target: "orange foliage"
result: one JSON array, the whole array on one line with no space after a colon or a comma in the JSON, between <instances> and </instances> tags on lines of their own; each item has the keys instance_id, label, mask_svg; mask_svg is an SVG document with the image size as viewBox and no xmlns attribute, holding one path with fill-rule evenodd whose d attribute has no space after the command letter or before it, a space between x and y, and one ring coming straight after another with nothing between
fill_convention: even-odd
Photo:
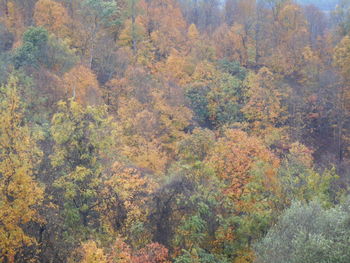
<instances>
[{"instance_id":1,"label":"orange foliage","mask_svg":"<svg viewBox=\"0 0 350 263\"><path fill-rule=\"evenodd\" d=\"M154 0L146 4L146 2L141 3L141 5L146 12L142 17L142 21L146 28L148 32L151 32L151 40L155 45L159 53L163 56L169 55L172 48L179 50L183 50L185 42L186 24L181 11L176 1L172 0Z\"/></svg>"},{"instance_id":2,"label":"orange foliage","mask_svg":"<svg viewBox=\"0 0 350 263\"><path fill-rule=\"evenodd\" d=\"M107 257L107 263L131 263L132 261L132 256L130 247L120 238L117 238L113 245L112 244L111 250Z\"/></svg>"},{"instance_id":3,"label":"orange foliage","mask_svg":"<svg viewBox=\"0 0 350 263\"><path fill-rule=\"evenodd\" d=\"M63 79L65 91L68 97L74 97L80 103L86 105L91 105L98 104L101 100L101 91L100 93L98 82L95 75L88 67L81 65L77 65L64 75Z\"/></svg>"},{"instance_id":4,"label":"orange foliage","mask_svg":"<svg viewBox=\"0 0 350 263\"><path fill-rule=\"evenodd\" d=\"M116 240L110 248L108 253L104 254L106 253L102 249L98 247L95 241L90 241L83 243L79 249L73 254L71 258L76 262L83 263L171 263L168 259L168 249L161 245L157 243L151 243L140 249L133 252L128 245L120 238L117 238ZM76 260L78 257L82 258L78 261Z\"/></svg>"},{"instance_id":5,"label":"orange foliage","mask_svg":"<svg viewBox=\"0 0 350 263\"><path fill-rule=\"evenodd\" d=\"M133 258L132 263L170 263L170 261L168 261L168 249L161 245L157 243L152 243L141 249L134 254Z\"/></svg>"},{"instance_id":6,"label":"orange foliage","mask_svg":"<svg viewBox=\"0 0 350 263\"><path fill-rule=\"evenodd\" d=\"M67 26L70 21L70 18L67 11L63 5L53 0L39 0L35 6L34 18L37 25L44 27L49 31L53 33L62 38L67 37L68 32L68 28Z\"/></svg>"},{"instance_id":7,"label":"orange foliage","mask_svg":"<svg viewBox=\"0 0 350 263\"><path fill-rule=\"evenodd\" d=\"M218 140L211 153L208 159L208 161L214 168L219 178L226 182L227 186L225 193L227 194L235 200L239 200L245 193L245 187L250 182L251 178L250 172L256 162L261 161L268 164L270 167L265 173L266 186L272 183L268 181L274 181L275 174L275 170L279 165L279 161L267 148L258 137L249 136L244 132L240 130L232 130L230 129L225 131L224 136Z\"/></svg>"}]
</instances>

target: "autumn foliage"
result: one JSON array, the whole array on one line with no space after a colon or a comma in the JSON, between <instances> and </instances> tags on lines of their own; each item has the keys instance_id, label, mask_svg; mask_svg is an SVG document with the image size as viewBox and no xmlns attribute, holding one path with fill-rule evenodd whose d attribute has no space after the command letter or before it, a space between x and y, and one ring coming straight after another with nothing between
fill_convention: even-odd
<instances>
[{"instance_id":1,"label":"autumn foliage","mask_svg":"<svg viewBox=\"0 0 350 263\"><path fill-rule=\"evenodd\" d=\"M350 262L347 235L349 227L345 219L350 215L348 207L350 156L350 4L343 0L335 7L333 0L323 1L299 0L70 0L1 0L0 5L0 263L171 263L254 263L287 262L329 263ZM308 223L313 214L317 223ZM286 248L292 251L282 256Z\"/></svg>"}]
</instances>

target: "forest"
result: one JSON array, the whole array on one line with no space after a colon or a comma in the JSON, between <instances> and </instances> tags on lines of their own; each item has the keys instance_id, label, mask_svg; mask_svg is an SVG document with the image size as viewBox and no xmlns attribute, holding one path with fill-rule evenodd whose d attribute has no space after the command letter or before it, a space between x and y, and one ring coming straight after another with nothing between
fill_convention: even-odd
<instances>
[{"instance_id":1,"label":"forest","mask_svg":"<svg viewBox=\"0 0 350 263\"><path fill-rule=\"evenodd\" d=\"M0 0L0 263L350 263L350 0L342 0L336 5L331 1L314 1L267 0Z\"/></svg>"}]
</instances>

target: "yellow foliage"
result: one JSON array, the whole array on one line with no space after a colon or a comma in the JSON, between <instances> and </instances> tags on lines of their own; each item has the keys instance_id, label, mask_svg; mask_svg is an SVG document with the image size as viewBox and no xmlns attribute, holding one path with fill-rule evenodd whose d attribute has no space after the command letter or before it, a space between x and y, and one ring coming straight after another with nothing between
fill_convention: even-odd
<instances>
[{"instance_id":1,"label":"yellow foliage","mask_svg":"<svg viewBox=\"0 0 350 263\"><path fill-rule=\"evenodd\" d=\"M313 152L304 145L299 143L300 142L296 142L292 144L291 143L291 147L289 151L290 153L290 158L295 159L298 163L302 164L306 167L308 168L312 168L313 166L313 155L312 157Z\"/></svg>"},{"instance_id":2,"label":"yellow foliage","mask_svg":"<svg viewBox=\"0 0 350 263\"><path fill-rule=\"evenodd\" d=\"M306 46L303 50L302 55L302 65L300 69L300 73L302 74L302 77L300 81L298 81L302 84L305 84L311 86L315 86L319 84L317 84L320 73L323 68L323 64L319 54L313 50L310 46Z\"/></svg>"},{"instance_id":3,"label":"yellow foliage","mask_svg":"<svg viewBox=\"0 0 350 263\"><path fill-rule=\"evenodd\" d=\"M187 36L190 41L196 41L198 40L200 35L199 34L199 33L195 24L191 24L188 30Z\"/></svg>"},{"instance_id":4,"label":"yellow foliage","mask_svg":"<svg viewBox=\"0 0 350 263\"><path fill-rule=\"evenodd\" d=\"M146 34L146 30L144 26L141 21L141 17L137 17L135 22L134 29L132 23L130 19L125 22L124 24L124 28L121 32L119 36L118 44L121 46L127 46L132 47L132 41L134 37L136 41L136 43L138 43L143 40Z\"/></svg>"},{"instance_id":5,"label":"yellow foliage","mask_svg":"<svg viewBox=\"0 0 350 263\"><path fill-rule=\"evenodd\" d=\"M197 65L194 72L192 76L192 80L197 83L203 85L207 85L211 82L215 80L217 78L218 72L215 67L215 65L207 61L203 61L198 64Z\"/></svg>"},{"instance_id":6,"label":"yellow foliage","mask_svg":"<svg viewBox=\"0 0 350 263\"><path fill-rule=\"evenodd\" d=\"M246 94L249 99L247 103L243 108L242 111L245 115L247 119L251 121L251 127L254 133L263 136L261 137L269 136L280 128L277 128L278 124L283 124L286 119L287 114L287 110L285 106L283 106L282 101L287 94L280 92L278 85L278 80L268 68L261 68L257 74L251 72L246 81L246 85L248 86L247 94Z\"/></svg>"},{"instance_id":7,"label":"yellow foliage","mask_svg":"<svg viewBox=\"0 0 350 263\"><path fill-rule=\"evenodd\" d=\"M120 149L122 153L140 167L145 168L158 172L163 171L168 160L168 158L156 136L156 132L159 126L156 114L147 110L143 110L144 106L134 98L126 99L128 98L121 98L118 104L119 104L118 114L119 116L120 138L122 142L122 148Z\"/></svg>"},{"instance_id":8,"label":"yellow foliage","mask_svg":"<svg viewBox=\"0 0 350 263\"><path fill-rule=\"evenodd\" d=\"M117 92L116 104L119 127L118 131L122 142L120 151L136 164L143 168L147 168L159 174L164 171L170 159L175 156L176 148L176 144L185 136L184 129L187 127L192 116L190 110L184 106L184 97L183 90L179 86L170 84L164 81L163 86L150 80L149 77L144 70L137 68L128 69L124 78L112 80L109 84L113 90Z\"/></svg>"},{"instance_id":9,"label":"yellow foliage","mask_svg":"<svg viewBox=\"0 0 350 263\"><path fill-rule=\"evenodd\" d=\"M11 260L23 247L33 245L36 243L35 239L24 232L23 227L27 224L34 221L39 222L39 217L37 207L42 203L44 195L43 189L35 180L33 176L33 170L38 163L42 153L37 147L35 139L31 135L31 133L28 127L23 125L23 116L18 95L16 89L18 81L11 76L6 87L5 98L0 98L0 193L0 261L6 260Z\"/></svg>"},{"instance_id":10,"label":"yellow foliage","mask_svg":"<svg viewBox=\"0 0 350 263\"><path fill-rule=\"evenodd\" d=\"M238 251L238 255L233 262L234 263L253 263L255 259L255 257L254 252L250 249L246 249Z\"/></svg>"},{"instance_id":11,"label":"yellow foliage","mask_svg":"<svg viewBox=\"0 0 350 263\"><path fill-rule=\"evenodd\" d=\"M159 71L163 73L164 73L164 75L171 79L175 79L178 83L180 85L184 85L189 83L190 81L190 77L193 72L195 67L190 58L191 57L186 57L182 56L175 50L171 52L166 61L164 65L162 62L159 67L160 67Z\"/></svg>"},{"instance_id":12,"label":"yellow foliage","mask_svg":"<svg viewBox=\"0 0 350 263\"><path fill-rule=\"evenodd\" d=\"M84 243L83 243L81 248L82 252L82 261L81 259L80 263L107 263L107 259L104 253L103 249L97 247L97 246L96 242L92 241L88 241Z\"/></svg>"},{"instance_id":13,"label":"yellow foliage","mask_svg":"<svg viewBox=\"0 0 350 263\"><path fill-rule=\"evenodd\" d=\"M128 165L117 162L115 162L111 170L111 174L104 182L104 188L102 193L106 200L100 205L98 209L101 212L105 226L112 233L117 231L124 236L128 237L130 240L134 240L131 230L133 225L137 222L147 222L148 213L146 205L157 186L141 169ZM145 232L141 238L134 242L142 244L148 241L149 237ZM124 220L122 228L118 229L115 225L116 220Z\"/></svg>"},{"instance_id":14,"label":"yellow foliage","mask_svg":"<svg viewBox=\"0 0 350 263\"><path fill-rule=\"evenodd\" d=\"M339 68L341 73L344 78L344 79L349 80L350 78L350 37L346 35L336 47L334 51L334 64Z\"/></svg>"}]
</instances>

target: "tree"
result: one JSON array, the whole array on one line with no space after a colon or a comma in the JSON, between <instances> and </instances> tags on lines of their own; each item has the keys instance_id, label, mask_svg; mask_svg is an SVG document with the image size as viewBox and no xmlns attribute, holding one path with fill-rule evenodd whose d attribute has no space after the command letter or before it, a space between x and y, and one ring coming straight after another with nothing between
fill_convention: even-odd
<instances>
[{"instance_id":1,"label":"tree","mask_svg":"<svg viewBox=\"0 0 350 263\"><path fill-rule=\"evenodd\" d=\"M350 29L350 6L348 1L346 0L341 0L338 5L337 5L335 10L332 15L337 27L338 34L342 37L346 36L348 33Z\"/></svg>"},{"instance_id":2,"label":"tree","mask_svg":"<svg viewBox=\"0 0 350 263\"><path fill-rule=\"evenodd\" d=\"M207 161L215 170L218 177L225 183L226 187L224 193L231 197L236 202L243 199L245 195L250 193L245 191L247 185L251 180L251 176L250 171L259 160L267 164L269 168L265 170L264 179L266 184L273 187L276 175L276 169L279 165L279 161L269 150L263 143L261 140L253 136L249 136L244 132L239 130L227 129L222 137L217 141L208 157Z\"/></svg>"},{"instance_id":3,"label":"tree","mask_svg":"<svg viewBox=\"0 0 350 263\"><path fill-rule=\"evenodd\" d=\"M36 144L36 139L32 134L28 126L24 123L23 110L17 90L18 80L12 75L8 80L7 85L1 87L0 112L0 223L0 260L11 263L15 262L16 256L22 257L21 253L25 247L28 247L36 244L36 240L25 231L28 224L34 222L39 222L40 220L38 209L42 202L44 197L44 191L41 185L34 179L34 172L41 158L42 153L38 148Z\"/></svg>"},{"instance_id":4,"label":"tree","mask_svg":"<svg viewBox=\"0 0 350 263\"><path fill-rule=\"evenodd\" d=\"M344 154L346 150L344 142L348 140L346 132L349 127L348 118L350 107L349 101L350 95L350 90L348 89L348 85L350 82L350 69L349 65L350 51L349 44L350 46L350 37L345 36L338 45L334 48L334 65L338 68L341 75L343 79L339 83L337 91L337 106L338 110L337 119L337 129L338 151L339 161L342 161Z\"/></svg>"},{"instance_id":5,"label":"tree","mask_svg":"<svg viewBox=\"0 0 350 263\"><path fill-rule=\"evenodd\" d=\"M39 27L29 27L23 36L23 42L22 46L16 49L14 55L13 59L15 68L19 68L25 66L29 67L30 66L37 67L45 62L46 56L47 55L46 51L48 39L48 33L45 28Z\"/></svg>"},{"instance_id":6,"label":"tree","mask_svg":"<svg viewBox=\"0 0 350 263\"><path fill-rule=\"evenodd\" d=\"M59 75L65 72L73 66L77 60L74 50L69 47L67 41L64 41L53 34L49 35L46 29L42 27L29 27L23 35L22 45L13 50L12 60L16 69L23 69L27 72L38 72L43 68L50 70Z\"/></svg>"},{"instance_id":7,"label":"tree","mask_svg":"<svg viewBox=\"0 0 350 263\"><path fill-rule=\"evenodd\" d=\"M86 242L81 244L81 245L71 256L69 263L79 262L80 263L171 263L168 260L168 249L161 245L157 243L152 243L148 244L143 248L138 250L132 251L128 245L120 238L117 238L114 243L110 247L107 254L102 248L98 247L96 242L92 240Z\"/></svg>"},{"instance_id":8,"label":"tree","mask_svg":"<svg viewBox=\"0 0 350 263\"><path fill-rule=\"evenodd\" d=\"M81 247L74 253L73 254L68 262L71 263L77 262L82 263L108 263L107 258L103 250L97 246L96 242L92 240L90 240L81 244Z\"/></svg>"},{"instance_id":9,"label":"tree","mask_svg":"<svg viewBox=\"0 0 350 263\"><path fill-rule=\"evenodd\" d=\"M1 16L0 20L8 29L15 37L15 40L19 40L25 30L24 20L18 7L14 2L5 0L7 1L2 1L2 13L5 14Z\"/></svg>"},{"instance_id":10,"label":"tree","mask_svg":"<svg viewBox=\"0 0 350 263\"><path fill-rule=\"evenodd\" d=\"M217 29L214 33L213 41L214 40L217 53L217 57L221 59L227 59L231 61L238 61L240 64L245 65L248 63L248 54L247 39L246 33L242 25L236 23L230 27L224 24L217 28Z\"/></svg>"},{"instance_id":11,"label":"tree","mask_svg":"<svg viewBox=\"0 0 350 263\"><path fill-rule=\"evenodd\" d=\"M157 243L151 243L153 244L149 244L144 248L143 248L136 252L133 256L132 263L170 263L170 261L168 261L168 249L161 245Z\"/></svg>"},{"instance_id":12,"label":"tree","mask_svg":"<svg viewBox=\"0 0 350 263\"><path fill-rule=\"evenodd\" d=\"M119 40L118 43L122 46L128 46L132 48L134 56L135 55L137 54L138 44L145 38L146 34L146 30L144 26L141 22L139 17L134 19L136 20L135 21L129 20L124 23L124 28L121 32L119 36Z\"/></svg>"},{"instance_id":13,"label":"tree","mask_svg":"<svg viewBox=\"0 0 350 263\"><path fill-rule=\"evenodd\" d=\"M117 31L116 28L119 28L120 22L119 8L116 1L92 0L82 0L80 8L81 21L79 21L77 25L80 39L82 41L81 50L82 54L85 58L90 69L92 69L92 65L95 54L95 51L98 40L105 31Z\"/></svg>"},{"instance_id":14,"label":"tree","mask_svg":"<svg viewBox=\"0 0 350 263\"><path fill-rule=\"evenodd\" d=\"M178 150L178 155L182 160L190 162L199 160L204 161L210 150L213 146L215 139L213 132L207 129L196 128L191 135L185 138L179 143Z\"/></svg>"},{"instance_id":15,"label":"tree","mask_svg":"<svg viewBox=\"0 0 350 263\"><path fill-rule=\"evenodd\" d=\"M294 200L299 200L303 202L309 202L316 199L322 206L327 207L331 206L338 198L334 187L336 182L339 178L336 173L335 169L325 169L321 174L314 170L314 159L312 156L312 151L305 146L297 142L290 145L289 153L286 156L282 162L278 172L279 181L282 189L282 196L281 201L283 202L282 206L287 206Z\"/></svg>"},{"instance_id":16,"label":"tree","mask_svg":"<svg viewBox=\"0 0 350 263\"><path fill-rule=\"evenodd\" d=\"M313 48L317 46L317 42L324 37L324 35L327 25L327 19L324 13L318 8L313 5L309 5L305 7L305 18L307 18L310 35L310 42Z\"/></svg>"},{"instance_id":17,"label":"tree","mask_svg":"<svg viewBox=\"0 0 350 263\"><path fill-rule=\"evenodd\" d=\"M68 72L64 74L63 79L63 83L67 96L77 100L76 101L83 105L95 105L101 103L101 93L99 89L99 85L95 75L89 68L83 65L77 65Z\"/></svg>"},{"instance_id":18,"label":"tree","mask_svg":"<svg viewBox=\"0 0 350 263\"><path fill-rule=\"evenodd\" d=\"M190 107L191 107L196 115L196 119L201 125L209 127L218 127L231 124L238 122L242 119L242 115L240 111L243 92L242 93L243 83L239 78L228 73L219 71L213 64L207 62L203 62L198 64L192 76L192 79L186 91L186 97L188 98Z\"/></svg>"},{"instance_id":19,"label":"tree","mask_svg":"<svg viewBox=\"0 0 350 263\"><path fill-rule=\"evenodd\" d=\"M34 18L37 26L45 27L48 31L53 33L62 38L66 38L68 35L68 25L70 21L70 18L67 11L63 5L53 0L39 0L35 5Z\"/></svg>"},{"instance_id":20,"label":"tree","mask_svg":"<svg viewBox=\"0 0 350 263\"><path fill-rule=\"evenodd\" d=\"M183 50L185 42L186 26L181 10L179 7L177 2L173 0L155 0L147 3L143 9L146 11L144 15L142 15L142 21L146 28L146 30L149 34L150 39L156 48L159 56L161 58L167 57L170 53L171 49L175 49L179 51Z\"/></svg>"},{"instance_id":21,"label":"tree","mask_svg":"<svg viewBox=\"0 0 350 263\"><path fill-rule=\"evenodd\" d=\"M132 252L130 248L121 238L117 238L113 244L112 245L110 251L107 256L107 262L110 263L128 263L132 262Z\"/></svg>"},{"instance_id":22,"label":"tree","mask_svg":"<svg viewBox=\"0 0 350 263\"><path fill-rule=\"evenodd\" d=\"M176 143L184 137L185 133L184 131L189 124L191 117L191 113L189 109L184 106L183 91L180 87L171 83L153 78L145 69L138 67L131 67L127 70L124 78L114 80L112 89L116 91L113 104L117 106L118 125L118 129L122 143L121 152L137 165L143 168L147 168L157 173L164 171L169 160L175 155Z\"/></svg>"},{"instance_id":23,"label":"tree","mask_svg":"<svg viewBox=\"0 0 350 263\"><path fill-rule=\"evenodd\" d=\"M288 89L282 91L279 86L278 79L268 68L264 67L259 70L258 74L252 73L247 77L246 85L247 83L248 88L246 92L247 102L242 110L246 118L251 124L251 128L254 133L263 137L268 136L272 138L275 133L280 133L279 127L283 127L287 118L287 109L284 103L285 96Z\"/></svg>"},{"instance_id":24,"label":"tree","mask_svg":"<svg viewBox=\"0 0 350 263\"><path fill-rule=\"evenodd\" d=\"M231 38L231 41L234 41L237 47L226 47L230 49L235 49L240 53L241 59L240 63L244 65L248 63L256 62L257 43L256 39L257 23L257 11L258 9L256 0L227 0L225 3L225 20L227 25L230 29L225 39ZM220 43L215 44L220 46Z\"/></svg>"},{"instance_id":25,"label":"tree","mask_svg":"<svg viewBox=\"0 0 350 263\"><path fill-rule=\"evenodd\" d=\"M336 47L334 51L334 59L335 65L339 68L340 72L345 80L350 80L350 68L348 62L350 58L349 53L350 53L350 49L349 45L350 41L350 37L349 36L345 36Z\"/></svg>"},{"instance_id":26,"label":"tree","mask_svg":"<svg viewBox=\"0 0 350 263\"><path fill-rule=\"evenodd\" d=\"M100 213L106 229L109 233L122 235L134 249L141 247L148 243L149 243L151 234L147 228L147 218L149 214L149 209L147 206L153 194L157 187L157 185L148 174L137 168L131 165L124 164L116 161L112 166L111 173L106 176L103 182L102 189L103 200L97 209Z\"/></svg>"},{"instance_id":27,"label":"tree","mask_svg":"<svg viewBox=\"0 0 350 263\"><path fill-rule=\"evenodd\" d=\"M8 51L12 48L14 41L14 36L8 29L5 24L1 23L0 24L0 53Z\"/></svg>"},{"instance_id":28,"label":"tree","mask_svg":"<svg viewBox=\"0 0 350 263\"><path fill-rule=\"evenodd\" d=\"M70 48L68 40L63 40L59 38L52 34L50 34L48 39L47 52L46 65L49 70L60 76L68 71L75 65L78 60L78 58L75 53L74 49Z\"/></svg>"},{"instance_id":29,"label":"tree","mask_svg":"<svg viewBox=\"0 0 350 263\"><path fill-rule=\"evenodd\" d=\"M127 0L126 3L126 12L125 12L128 19L124 24L125 27L119 38L124 44L129 44L132 49L134 57L137 54L138 44L145 36L145 29L144 25L142 25L140 14L141 13L142 5L139 0Z\"/></svg>"},{"instance_id":30,"label":"tree","mask_svg":"<svg viewBox=\"0 0 350 263\"><path fill-rule=\"evenodd\" d=\"M350 258L349 241L348 237L349 233L349 224L348 222L349 212L347 208L340 206L329 209L324 209L316 202L305 204L295 202L280 218L277 224L271 228L267 234L255 247L257 258L256 262L267 263L278 263L283 262L288 263L301 262L320 263L332 262L336 263L348 262Z\"/></svg>"},{"instance_id":31,"label":"tree","mask_svg":"<svg viewBox=\"0 0 350 263\"><path fill-rule=\"evenodd\" d=\"M69 239L79 238L84 240L84 232L86 235L93 230L88 227L92 224L99 224L100 220L96 210L100 203L102 196L100 196L104 173L116 148L116 142L113 131L115 127L104 106L96 107L89 106L85 108L73 100L66 102L60 101L58 112L53 116L51 124L51 133L54 144L53 147L53 153L50 157L51 163L56 172L54 186L60 193L55 201L61 208L61 212L64 216L66 229Z\"/></svg>"},{"instance_id":32,"label":"tree","mask_svg":"<svg viewBox=\"0 0 350 263\"><path fill-rule=\"evenodd\" d=\"M220 22L220 1L216 0L209 0L211 1L203 0L197 0L194 6L197 10L194 10L194 13L198 15L197 18L197 24L200 29L201 30L209 32L213 32L219 24Z\"/></svg>"},{"instance_id":33,"label":"tree","mask_svg":"<svg viewBox=\"0 0 350 263\"><path fill-rule=\"evenodd\" d=\"M33 25L33 16L35 5L36 0L28 0L24 1L20 0L13 0L13 2L17 7L20 12L25 25L28 26ZM8 0L5 1L8 2ZM10 2L12 2L11 0Z\"/></svg>"},{"instance_id":34,"label":"tree","mask_svg":"<svg viewBox=\"0 0 350 263\"><path fill-rule=\"evenodd\" d=\"M307 25L307 21L301 7L288 1L280 1L285 3L282 4L274 11L276 16L273 21L271 32L272 46L266 48L271 56L267 54L264 59L273 70L280 73L288 76L297 74L299 69L303 50L309 43L310 36Z\"/></svg>"}]
</instances>

